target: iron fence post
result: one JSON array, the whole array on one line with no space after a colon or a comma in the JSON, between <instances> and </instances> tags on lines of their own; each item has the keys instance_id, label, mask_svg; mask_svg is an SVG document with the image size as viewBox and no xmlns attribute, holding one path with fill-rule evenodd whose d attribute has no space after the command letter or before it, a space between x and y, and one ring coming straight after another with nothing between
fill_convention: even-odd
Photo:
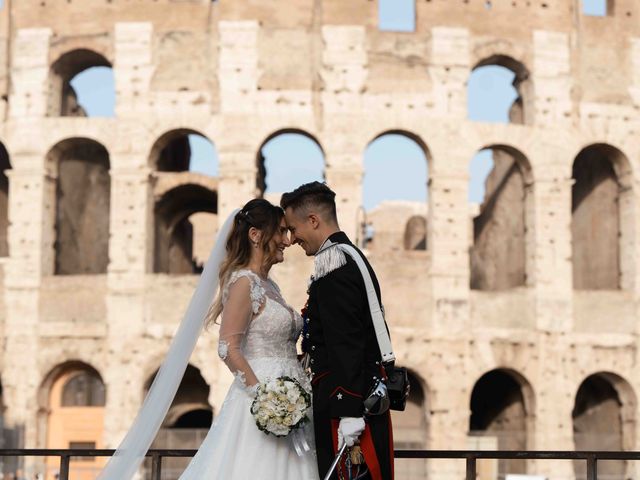
<instances>
[{"instance_id":1,"label":"iron fence post","mask_svg":"<svg viewBox=\"0 0 640 480\"><path fill-rule=\"evenodd\" d=\"M70 455L61 455L60 460L60 466L59 479L62 480L68 480L69 476Z\"/></svg>"},{"instance_id":2,"label":"iron fence post","mask_svg":"<svg viewBox=\"0 0 640 480\"><path fill-rule=\"evenodd\" d=\"M154 453L152 457L152 464L151 479L154 480L161 480L162 458L161 454L155 453Z\"/></svg>"},{"instance_id":3,"label":"iron fence post","mask_svg":"<svg viewBox=\"0 0 640 480\"><path fill-rule=\"evenodd\" d=\"M587 459L587 480L597 480L597 459L595 455L589 455Z\"/></svg>"},{"instance_id":4,"label":"iron fence post","mask_svg":"<svg viewBox=\"0 0 640 480\"><path fill-rule=\"evenodd\" d=\"M466 480L476 480L476 458L472 456L470 456L466 458Z\"/></svg>"}]
</instances>

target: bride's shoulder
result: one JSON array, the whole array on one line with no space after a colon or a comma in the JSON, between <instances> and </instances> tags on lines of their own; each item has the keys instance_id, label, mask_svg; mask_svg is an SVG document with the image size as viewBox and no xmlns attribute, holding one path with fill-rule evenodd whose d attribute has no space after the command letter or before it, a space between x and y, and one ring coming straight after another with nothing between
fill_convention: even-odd
<instances>
[{"instance_id":1,"label":"bride's shoulder","mask_svg":"<svg viewBox=\"0 0 640 480\"><path fill-rule=\"evenodd\" d=\"M257 313L264 302L265 294L265 290L261 283L259 276L249 269L237 269L231 273L223 291L223 303L226 303L229 293L229 288L241 278L248 278L250 287L249 294L251 300L253 313Z\"/></svg>"},{"instance_id":2,"label":"bride's shoulder","mask_svg":"<svg viewBox=\"0 0 640 480\"><path fill-rule=\"evenodd\" d=\"M259 276L249 269L244 268L240 268L235 270L230 274L228 282L230 284L236 282L240 278L247 277L252 283L256 282L260 282Z\"/></svg>"}]
</instances>

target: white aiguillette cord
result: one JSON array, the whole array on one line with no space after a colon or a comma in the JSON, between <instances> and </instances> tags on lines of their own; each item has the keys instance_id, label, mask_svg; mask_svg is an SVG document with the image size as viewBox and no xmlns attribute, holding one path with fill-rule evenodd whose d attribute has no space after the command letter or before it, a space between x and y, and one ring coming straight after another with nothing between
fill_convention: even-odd
<instances>
[{"instance_id":1,"label":"white aiguillette cord","mask_svg":"<svg viewBox=\"0 0 640 480\"><path fill-rule=\"evenodd\" d=\"M350 256L356 263L362 275L366 288L369 306L378 344L382 358L383 363L395 362L395 357L388 332L386 326L383 313L374 287L373 282L365 262L355 248L347 244L337 243L334 248L338 248Z\"/></svg>"}]
</instances>

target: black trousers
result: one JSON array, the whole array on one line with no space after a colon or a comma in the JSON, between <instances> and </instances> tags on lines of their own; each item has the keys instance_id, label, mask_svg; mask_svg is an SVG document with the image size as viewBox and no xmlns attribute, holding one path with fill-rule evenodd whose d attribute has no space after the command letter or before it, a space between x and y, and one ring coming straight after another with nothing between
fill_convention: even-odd
<instances>
[{"instance_id":1,"label":"black trousers","mask_svg":"<svg viewBox=\"0 0 640 480\"><path fill-rule=\"evenodd\" d=\"M318 467L320 479L323 479L335 457L336 451L334 447L334 431L340 419L331 419L329 408L330 382L325 382L321 379L313 387L313 416ZM376 470L373 465L367 465L371 470L380 472L380 476L372 475L370 480L393 480L393 461L392 430L389 411L383 415L368 417L365 420L370 431L370 437L374 452L365 451L365 459L370 463L376 463L380 467ZM338 480L338 475L334 474L330 479ZM361 446L365 450L365 446L361 441ZM371 458L372 453L376 458Z\"/></svg>"}]
</instances>

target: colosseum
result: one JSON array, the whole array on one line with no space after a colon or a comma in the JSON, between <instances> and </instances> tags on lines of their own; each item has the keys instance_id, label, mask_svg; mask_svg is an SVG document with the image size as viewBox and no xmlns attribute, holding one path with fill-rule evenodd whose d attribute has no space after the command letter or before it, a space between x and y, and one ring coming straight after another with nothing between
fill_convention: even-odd
<instances>
[{"instance_id":1,"label":"colosseum","mask_svg":"<svg viewBox=\"0 0 640 480\"><path fill-rule=\"evenodd\" d=\"M640 450L638 353L640 292L640 7L638 0L609 0L606 16L585 16L579 0L416 0L413 32L392 32L379 29L377 1L367 0L6 0L0 14L0 250L3 293L0 298L2 445L28 448L115 447L129 427L158 368L198 280L199 256L212 245L218 221L250 198L266 194L264 144L281 134L296 133L311 139L323 153L325 181L338 193L341 227L362 246L377 271L398 361L410 369L413 388L407 411L394 415L396 447L421 449ZM231 378L216 354L217 330L203 333L155 447L196 447L220 407ZM428 201L384 203L366 214L373 236L362 234L363 153L370 143L386 134L403 135L420 147L428 168ZM512 70L518 95L506 124L470 121L467 112L467 82L474 70L491 64ZM70 81L91 66L112 68L116 96L114 117L86 117ZM552 480L584 479L584 466L567 461L481 461L481 480L503 479L509 474L535 474ZM274 273L291 305L302 306L311 263L296 246ZM398 479L458 480L464 477L464 462L453 460L397 460ZM487 178L484 202L473 212L468 201L470 159L487 148L493 152L494 167ZM219 165L216 177L190 171L188 137L196 133L215 144ZM2 468L55 479L57 460L5 461ZM601 479L640 479L640 464L611 460L599 464ZM72 460L72 479L92 479L102 460Z\"/></svg>"}]
</instances>

